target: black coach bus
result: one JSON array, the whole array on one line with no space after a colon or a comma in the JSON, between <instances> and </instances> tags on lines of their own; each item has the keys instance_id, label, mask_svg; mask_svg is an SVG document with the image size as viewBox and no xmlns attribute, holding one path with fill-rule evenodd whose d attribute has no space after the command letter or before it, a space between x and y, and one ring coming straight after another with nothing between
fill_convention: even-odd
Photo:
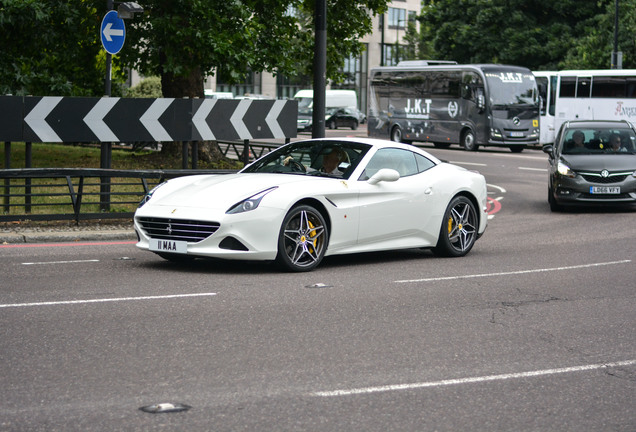
<instances>
[{"instance_id":1,"label":"black coach bus","mask_svg":"<svg viewBox=\"0 0 636 432\"><path fill-rule=\"evenodd\" d=\"M427 65L425 61L400 62L397 66L373 68L370 72L369 79L368 136L409 143L415 141L432 142L438 147L447 147L457 142L467 150L475 151L481 146L498 146L509 147L512 152L521 152L527 145L539 145L539 114L540 102L534 75L530 70L522 67L492 64L444 65Z\"/></svg>"}]
</instances>

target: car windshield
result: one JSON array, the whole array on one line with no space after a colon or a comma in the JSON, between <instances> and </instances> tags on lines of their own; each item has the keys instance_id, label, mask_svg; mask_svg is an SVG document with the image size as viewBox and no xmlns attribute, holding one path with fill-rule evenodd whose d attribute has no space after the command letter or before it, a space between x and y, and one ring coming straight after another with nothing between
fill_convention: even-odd
<instances>
[{"instance_id":1,"label":"car windshield","mask_svg":"<svg viewBox=\"0 0 636 432\"><path fill-rule=\"evenodd\" d=\"M331 177L343 179L348 179L350 175L371 146L366 144L348 142L320 140L316 141L304 141L285 145L268 154L241 170L242 173L277 173Z\"/></svg>"},{"instance_id":2,"label":"car windshield","mask_svg":"<svg viewBox=\"0 0 636 432\"><path fill-rule=\"evenodd\" d=\"M627 154L634 154L636 147L636 136L633 130L629 128L572 128L564 130L562 141L562 154L600 154L604 153Z\"/></svg>"}]
</instances>

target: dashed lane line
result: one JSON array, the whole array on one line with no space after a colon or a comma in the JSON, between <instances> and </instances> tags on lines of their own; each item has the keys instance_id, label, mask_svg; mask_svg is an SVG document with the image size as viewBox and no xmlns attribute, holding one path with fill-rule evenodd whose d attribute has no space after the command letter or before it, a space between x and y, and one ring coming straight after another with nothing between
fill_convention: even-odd
<instances>
[{"instance_id":1,"label":"dashed lane line","mask_svg":"<svg viewBox=\"0 0 636 432\"><path fill-rule=\"evenodd\" d=\"M526 274L535 273L561 271L585 268L590 268L603 266L616 265L630 263L632 260L622 260L618 261L586 264L572 266L568 266L548 268L544 268L524 270L515 271L465 275L441 277L428 278L404 280L396 280L395 283L403 283L426 282L440 281L464 279L491 277Z\"/></svg>"},{"instance_id":2,"label":"dashed lane line","mask_svg":"<svg viewBox=\"0 0 636 432\"><path fill-rule=\"evenodd\" d=\"M79 300L56 301L46 302L20 303L8 304L0 304L0 308L36 307L43 306L75 305L97 303L119 302L130 301L141 301L156 300L173 299L210 296L214 296L218 293L194 293L192 294L180 294L170 295L150 296L132 297L110 298Z\"/></svg>"},{"instance_id":3,"label":"dashed lane line","mask_svg":"<svg viewBox=\"0 0 636 432\"><path fill-rule=\"evenodd\" d=\"M467 384L528 378L552 375L590 371L618 367L632 366L636 364L636 359L621 361L551 369L547 369L524 372L472 377L425 382L357 388L314 392L311 396L328 397L347 396L394 391L420 389L423 388L433 388L446 386Z\"/></svg>"}]
</instances>

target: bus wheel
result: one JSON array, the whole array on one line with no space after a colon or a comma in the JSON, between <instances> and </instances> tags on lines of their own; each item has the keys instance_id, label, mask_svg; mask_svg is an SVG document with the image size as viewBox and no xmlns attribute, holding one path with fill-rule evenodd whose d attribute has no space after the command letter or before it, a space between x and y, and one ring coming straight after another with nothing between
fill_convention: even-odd
<instances>
[{"instance_id":1,"label":"bus wheel","mask_svg":"<svg viewBox=\"0 0 636 432\"><path fill-rule=\"evenodd\" d=\"M525 149L525 145L519 145L517 146L511 146L509 147L511 151L511 152L516 153L520 153Z\"/></svg>"},{"instance_id":2,"label":"bus wheel","mask_svg":"<svg viewBox=\"0 0 636 432\"><path fill-rule=\"evenodd\" d=\"M390 139L391 137L391 141L398 142L402 142L402 132L399 126L394 126L391 132Z\"/></svg>"},{"instance_id":3,"label":"bus wheel","mask_svg":"<svg viewBox=\"0 0 636 432\"><path fill-rule=\"evenodd\" d=\"M470 151L477 151L479 146L476 143L475 136L472 130L468 129L464 131L464 132L461 139L461 143L465 150Z\"/></svg>"}]
</instances>

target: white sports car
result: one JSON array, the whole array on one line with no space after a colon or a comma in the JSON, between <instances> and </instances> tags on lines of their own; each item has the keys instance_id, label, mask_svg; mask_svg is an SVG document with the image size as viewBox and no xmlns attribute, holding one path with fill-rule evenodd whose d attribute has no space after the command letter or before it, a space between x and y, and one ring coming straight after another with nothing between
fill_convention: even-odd
<instances>
[{"instance_id":1,"label":"white sports car","mask_svg":"<svg viewBox=\"0 0 636 432\"><path fill-rule=\"evenodd\" d=\"M186 176L163 182L146 195L135 214L134 223L139 240L137 246L171 260L179 261L201 257L247 260L275 260L286 269L293 271L310 271L327 255L410 248L431 248L436 255L458 257L468 253L487 227L487 193L485 179L481 174L441 161L430 154L413 146L383 140L338 138L300 141L285 145L262 157L235 174L201 175Z\"/></svg>"}]
</instances>

